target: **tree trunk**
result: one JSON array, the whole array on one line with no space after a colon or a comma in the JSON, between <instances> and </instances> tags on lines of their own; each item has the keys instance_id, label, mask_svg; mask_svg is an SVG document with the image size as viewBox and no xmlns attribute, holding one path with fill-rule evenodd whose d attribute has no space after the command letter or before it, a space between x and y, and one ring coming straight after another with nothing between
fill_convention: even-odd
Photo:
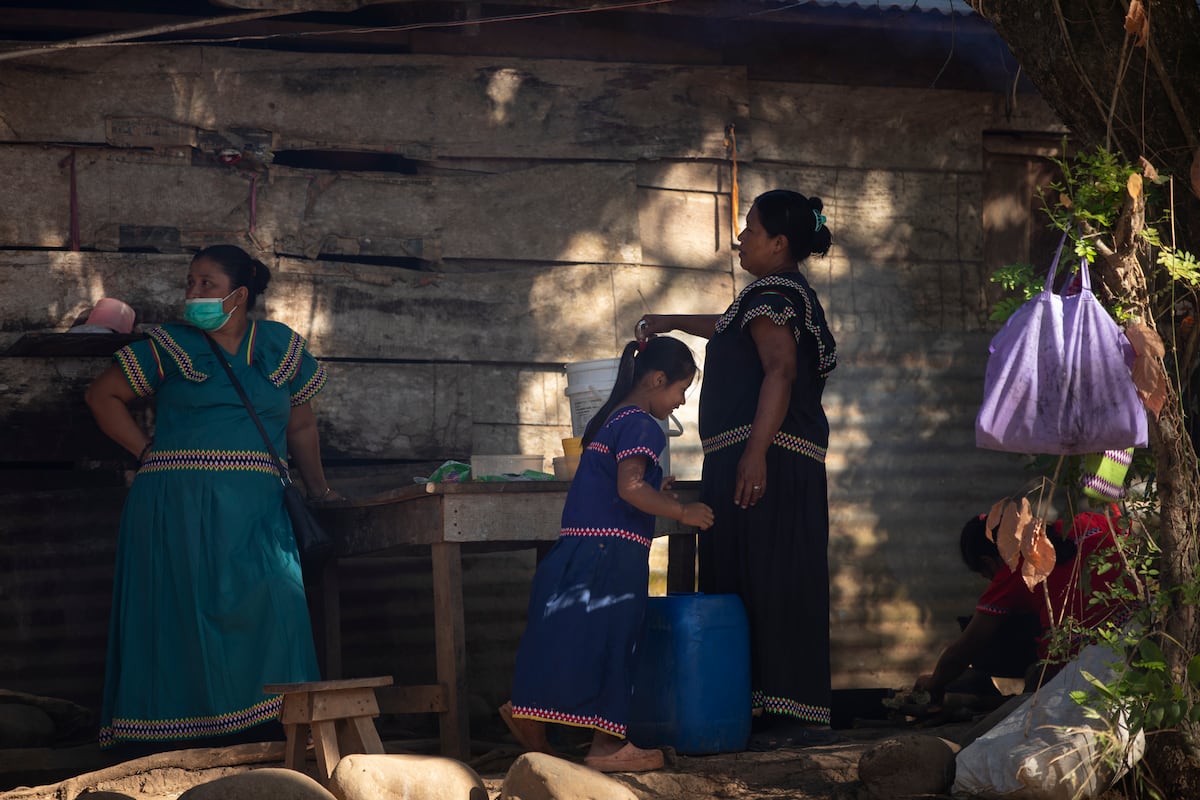
<instances>
[{"instance_id":1,"label":"tree trunk","mask_svg":"<svg viewBox=\"0 0 1200 800\"><path fill-rule=\"evenodd\" d=\"M1084 150L1102 146L1134 164L1143 156L1161 173L1174 176L1174 236L1164 227L1163 240L1191 253L1200 253L1200 199L1189 175L1200 152L1200 14L1195 0L1141 0L1149 18L1149 35L1143 47L1124 29L1129 0L970 0L970 5L996 28L1038 90L1071 129L1073 142ZM1200 617L1195 600L1187 601L1185 588L1195 586L1198 571L1197 530L1200 519L1200 475L1178 385L1171 385L1161 414L1150 420L1149 441L1155 457L1160 504L1161 581L1164 588L1172 589L1169 609L1162 622L1163 632L1182 646L1166 648L1180 686L1187 686L1184 670L1191 655L1200 651ZM1137 258L1142 209L1139 198L1130 198L1116 235L1116 250L1101 267L1102 278L1115 295L1145 311L1145 322L1156 330L1161 322L1153 318L1150 287L1161 284ZM1161 756L1150 761L1172 766L1151 776L1168 797L1195 796L1196 772L1188 776L1179 764L1200 765L1200 728L1189 724L1176 736L1151 738L1151 748ZM1175 363L1171 337L1164 337L1168 363ZM1190 375L1191 364L1180 364L1180 373Z\"/></svg>"}]
</instances>

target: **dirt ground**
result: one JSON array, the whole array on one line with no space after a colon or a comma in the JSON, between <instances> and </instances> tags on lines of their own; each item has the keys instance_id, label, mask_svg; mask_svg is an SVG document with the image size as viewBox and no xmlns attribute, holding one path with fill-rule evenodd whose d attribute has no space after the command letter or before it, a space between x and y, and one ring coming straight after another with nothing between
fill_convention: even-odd
<instances>
[{"instance_id":1,"label":"dirt ground","mask_svg":"<svg viewBox=\"0 0 1200 800\"><path fill-rule=\"evenodd\" d=\"M953 742L962 741L987 712L959 712L953 715L928 718L896 717L886 720L854 718L853 724L838 728L839 741L825 746L779 750L767 753L744 752L707 755L680 755L668 750L666 768L650 773L613 775L643 800L901 800L872 794L859 779L860 757L886 738L908 734L936 736ZM283 742L261 742L221 748L200 748L158 753L122 762L101 754L92 740L67 749L0 750L0 800L74 800L90 792L110 792L110 800L175 800L188 788L232 774L265 767L283 767ZM506 772L522 753L498 718L480 727L472 744L473 758L467 763L481 776L491 800L499 800ZM433 738L394 738L383 725L385 750L390 753L435 754L439 743ZM560 735L553 743L565 757L581 761L589 736L571 729L556 728ZM950 800L949 795L903 795L909 800ZM1126 800L1126 794L1119 789L1110 791L1098 800ZM304 770L314 776L316 767L310 756Z\"/></svg>"},{"instance_id":2,"label":"dirt ground","mask_svg":"<svg viewBox=\"0 0 1200 800\"><path fill-rule=\"evenodd\" d=\"M858 778L858 764L862 753L884 738L907 730L893 727L841 730L841 741L826 746L761 753L744 752L689 757L668 752L667 768L652 773L613 775L645 800L695 800L699 798L821 800L882 800L868 796ZM73 800L88 791L103 791L126 795L135 800L174 800L192 786L230 774L268 766L282 766L282 743L263 743L224 748L196 749L156 754L111 765L51 783L30 787L15 787L0 793L5 800ZM470 763L483 780L492 800L499 797L506 771L521 753L514 743L503 741L473 743L477 754ZM387 752L430 752L431 742L387 741ZM968 723L923 729L919 732L953 738L964 731ZM566 755L582 751L566 747ZM15 786L10 779L0 786Z\"/></svg>"}]
</instances>

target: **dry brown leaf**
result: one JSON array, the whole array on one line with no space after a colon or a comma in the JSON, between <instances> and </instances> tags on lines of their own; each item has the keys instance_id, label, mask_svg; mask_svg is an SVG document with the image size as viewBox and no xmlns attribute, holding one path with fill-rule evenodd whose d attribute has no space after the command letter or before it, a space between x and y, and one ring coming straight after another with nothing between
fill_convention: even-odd
<instances>
[{"instance_id":1,"label":"dry brown leaf","mask_svg":"<svg viewBox=\"0 0 1200 800\"><path fill-rule=\"evenodd\" d=\"M1149 21L1141 0L1132 0L1124 22L1125 30L1136 37L1136 46L1144 47L1149 33Z\"/></svg>"},{"instance_id":2,"label":"dry brown leaf","mask_svg":"<svg viewBox=\"0 0 1200 800\"><path fill-rule=\"evenodd\" d=\"M1128 325L1125 329L1125 334L1137 355L1146 355L1150 357L1163 357L1165 353L1165 348L1161 338L1158 333L1142 322L1138 322Z\"/></svg>"},{"instance_id":3,"label":"dry brown leaf","mask_svg":"<svg viewBox=\"0 0 1200 800\"><path fill-rule=\"evenodd\" d=\"M1060 193L1059 201L1062 206L1067 209L1072 209L1072 200L1066 193ZM1200 181L1194 180L1197 173L1196 168L1193 168L1193 178L1194 176L1193 185L1196 186L1200 186ZM1200 157L1200 153L1198 153L1198 157Z\"/></svg>"},{"instance_id":4,"label":"dry brown leaf","mask_svg":"<svg viewBox=\"0 0 1200 800\"><path fill-rule=\"evenodd\" d=\"M995 531L1002 518L1004 507L1009 502L1009 498L1004 498L993 505L988 513L985 525L988 541L996 542Z\"/></svg>"},{"instance_id":5,"label":"dry brown leaf","mask_svg":"<svg viewBox=\"0 0 1200 800\"><path fill-rule=\"evenodd\" d=\"M1132 345L1136 355L1132 367L1132 379L1142 401L1147 410L1157 417L1166 401L1167 383L1165 371L1160 360L1165 353L1165 348L1159 335L1143 323L1134 323L1125 328L1125 335Z\"/></svg>"},{"instance_id":6,"label":"dry brown leaf","mask_svg":"<svg viewBox=\"0 0 1200 800\"><path fill-rule=\"evenodd\" d=\"M1152 181L1157 181L1159 177L1158 173L1154 166L1143 156L1139 156L1139 162L1142 168L1142 175L1147 179Z\"/></svg>"},{"instance_id":7,"label":"dry brown leaf","mask_svg":"<svg viewBox=\"0 0 1200 800\"><path fill-rule=\"evenodd\" d=\"M1006 502L1001 520L996 533L996 542L999 554L1010 570L1017 571L1020 558L1021 532L1024 524L1021 506L1011 500ZM1028 508L1028 501L1024 500L1024 506Z\"/></svg>"},{"instance_id":8,"label":"dry brown leaf","mask_svg":"<svg viewBox=\"0 0 1200 800\"><path fill-rule=\"evenodd\" d=\"M1136 173L1130 173L1127 182L1127 192L1132 199L1136 200L1142 195L1142 178L1140 174Z\"/></svg>"},{"instance_id":9,"label":"dry brown leaf","mask_svg":"<svg viewBox=\"0 0 1200 800\"><path fill-rule=\"evenodd\" d=\"M1054 547L1047 536L1044 520L1034 517L1026 527L1022 539L1022 553L1024 560L1022 566L1022 576L1028 588L1032 590L1050 575L1055 565L1056 555Z\"/></svg>"}]
</instances>

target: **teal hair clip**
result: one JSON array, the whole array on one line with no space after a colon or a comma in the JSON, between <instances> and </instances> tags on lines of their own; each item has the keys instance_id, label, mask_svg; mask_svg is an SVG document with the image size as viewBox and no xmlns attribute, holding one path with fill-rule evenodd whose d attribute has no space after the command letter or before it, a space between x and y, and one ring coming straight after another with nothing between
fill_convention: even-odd
<instances>
[{"instance_id":1,"label":"teal hair clip","mask_svg":"<svg viewBox=\"0 0 1200 800\"><path fill-rule=\"evenodd\" d=\"M820 213L815 208L813 211L815 217L816 223L814 228L814 232L819 231L825 224L827 220L826 216Z\"/></svg>"}]
</instances>

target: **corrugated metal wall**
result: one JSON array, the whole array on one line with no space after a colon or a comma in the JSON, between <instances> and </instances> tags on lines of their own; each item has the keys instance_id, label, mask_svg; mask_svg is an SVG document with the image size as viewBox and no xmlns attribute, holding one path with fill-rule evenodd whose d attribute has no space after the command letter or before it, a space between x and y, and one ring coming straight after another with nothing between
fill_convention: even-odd
<instances>
[{"instance_id":1,"label":"corrugated metal wall","mask_svg":"<svg viewBox=\"0 0 1200 800\"><path fill-rule=\"evenodd\" d=\"M540 105L506 107L536 140L494 135L483 143L464 137L463 125L423 112L404 118L406 146L437 178L387 179L332 171L348 202L367 197L370 211L390 198L411 203L413 213L366 221L355 235L333 242L343 256L365 245L377 224L393 246L444 247L442 262L423 270L321 260L314 225L354 225L355 215L317 220L299 212L319 170L295 177L284 170L259 201L263 236L276 235L282 257L268 310L304 330L335 376L320 411L324 441L340 460L431 460L518 449L552 455L570 427L562 362L612 356L642 312L720 312L745 280L731 267L728 168L719 143L726 111L742 114L739 219L757 193L780 185L823 196L836 243L832 255L806 265L839 341L841 360L827 387L826 404L833 431L829 454L835 686L903 686L930 663L982 587L957 563L956 538L963 519L1019 485L1023 474L1013 458L974 449L973 427L989 337L982 209L987 202L981 140L989 130L1054 130L1058 124L1035 98L1012 110L997 93L749 80L739 68L655 70L657 80L679 87L650 97L652 108L621 106L633 139L597 137L596 103L577 103L576 138L539 128ZM99 695L120 491L111 489L0 497L0 686L94 703ZM66 217L35 226L16 214L0 262L0 310L15 319L3 342L29 330L57 330L96 297L97 285L137 292L157 319L168 318L186 254L45 253L65 243L19 238L62 234ZM346 674L387 674L421 683L433 675L428 561L416 558L353 560L342 580ZM532 572L532 552L465 558L467 645L473 711L485 715L504 699ZM0 398L21 410L22 459L69 460L75 432L91 426L78 394L104 360L7 359ZM459 59L365 57L382 81L471 88L445 100L466 105L479 90L460 71L498 76L542 73L536 89L612 99L640 66L528 59L499 65ZM145 154L128 141L91 166L142 187L166 177L228 199L215 218L243 225L244 178ZM680 415L687 433L671 445L673 470L683 479L699 476L694 394ZM44 141L92 141L98 110L43 122ZM263 82L287 71L273 55L221 52L220 59L251 58ZM353 129L371 149L396 146L385 127ZM543 221L561 212L565 229L596 213L603 222L565 235ZM209 236L209 209L196 207L185 236ZM336 99L360 90L368 108L375 88L361 80L337 86ZM244 86L237 113L258 113L256 86ZM333 58L330 75L354 72L351 58ZM102 247L110 243L116 219L94 230ZM0 156L50 158L13 145ZM493 240L476 230L485 223L508 232ZM568 207L574 194L587 195L586 207ZM288 130L297 142L319 136ZM25 203L19 191L0 201ZM408 59L409 74L390 64ZM471 153L483 145L508 151Z\"/></svg>"}]
</instances>

